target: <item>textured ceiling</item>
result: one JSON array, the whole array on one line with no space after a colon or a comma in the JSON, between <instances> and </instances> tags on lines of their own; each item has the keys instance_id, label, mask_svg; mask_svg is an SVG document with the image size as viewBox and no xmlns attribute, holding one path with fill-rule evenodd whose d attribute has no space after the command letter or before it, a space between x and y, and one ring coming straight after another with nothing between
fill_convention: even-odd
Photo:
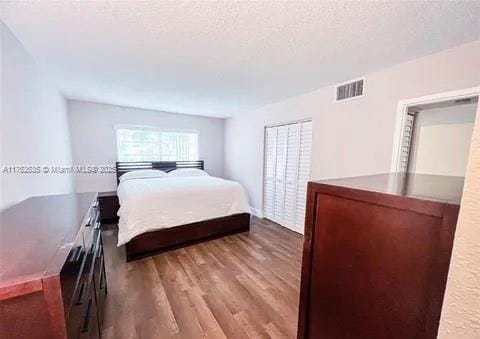
<instances>
[{"instance_id":1,"label":"textured ceiling","mask_svg":"<svg viewBox=\"0 0 480 339\"><path fill-rule=\"evenodd\" d=\"M419 2L308 2L190 1L44 2L2 2L2 19L36 59L51 75L59 90L68 98L185 113L225 117L324 86L360 76L364 73L480 38L480 1Z\"/></svg>"}]
</instances>

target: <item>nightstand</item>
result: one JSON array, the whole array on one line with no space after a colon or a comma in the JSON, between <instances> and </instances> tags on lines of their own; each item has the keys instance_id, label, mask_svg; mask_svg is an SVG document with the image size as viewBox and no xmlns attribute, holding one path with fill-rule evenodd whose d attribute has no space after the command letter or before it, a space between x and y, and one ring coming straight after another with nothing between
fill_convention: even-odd
<instances>
[{"instance_id":1,"label":"nightstand","mask_svg":"<svg viewBox=\"0 0 480 339\"><path fill-rule=\"evenodd\" d=\"M108 192L100 192L98 195L99 204L100 208L100 212L102 224L112 224L118 222L118 218L117 214L119 207L119 203L116 191L112 191Z\"/></svg>"}]
</instances>

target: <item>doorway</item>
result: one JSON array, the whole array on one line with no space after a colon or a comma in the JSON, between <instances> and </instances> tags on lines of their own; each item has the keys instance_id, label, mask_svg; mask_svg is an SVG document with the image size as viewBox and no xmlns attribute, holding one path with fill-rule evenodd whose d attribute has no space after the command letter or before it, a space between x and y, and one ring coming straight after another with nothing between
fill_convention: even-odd
<instances>
[{"instance_id":1,"label":"doorway","mask_svg":"<svg viewBox=\"0 0 480 339\"><path fill-rule=\"evenodd\" d=\"M402 116L399 132L397 115L396 147L393 152L392 167L392 172L406 172L419 174L442 175L464 177L466 172L469 152L478 103L480 88L447 93L405 101L399 104L399 112Z\"/></svg>"},{"instance_id":2,"label":"doorway","mask_svg":"<svg viewBox=\"0 0 480 339\"><path fill-rule=\"evenodd\" d=\"M478 102L478 97L457 100L416 106L410 108L414 114L414 121L412 139L408 163L407 172L416 173L457 176L465 176L476 113Z\"/></svg>"}]
</instances>

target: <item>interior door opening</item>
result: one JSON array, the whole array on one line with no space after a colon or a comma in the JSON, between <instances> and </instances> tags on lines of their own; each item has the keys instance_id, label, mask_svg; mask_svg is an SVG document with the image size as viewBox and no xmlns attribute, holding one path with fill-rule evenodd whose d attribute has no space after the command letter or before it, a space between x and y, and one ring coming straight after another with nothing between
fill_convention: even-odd
<instances>
[{"instance_id":1,"label":"interior door opening","mask_svg":"<svg viewBox=\"0 0 480 339\"><path fill-rule=\"evenodd\" d=\"M399 165L399 170L412 173L454 176L464 177L466 173L469 152L478 103L478 95L464 98L409 106L404 124Z\"/></svg>"}]
</instances>

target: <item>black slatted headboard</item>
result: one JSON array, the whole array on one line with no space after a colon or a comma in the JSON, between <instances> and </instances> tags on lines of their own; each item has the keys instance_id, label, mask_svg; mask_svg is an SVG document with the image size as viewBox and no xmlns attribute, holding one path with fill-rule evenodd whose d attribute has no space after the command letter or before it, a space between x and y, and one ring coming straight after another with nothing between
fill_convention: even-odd
<instances>
[{"instance_id":1,"label":"black slatted headboard","mask_svg":"<svg viewBox=\"0 0 480 339\"><path fill-rule=\"evenodd\" d=\"M128 172L137 170L148 169L154 169L161 170L167 172L177 169L186 168L195 168L203 170L204 168L204 160L198 160L196 161L155 161L151 162L147 161L129 162L116 162L116 169L117 183L118 185L120 176Z\"/></svg>"}]
</instances>

